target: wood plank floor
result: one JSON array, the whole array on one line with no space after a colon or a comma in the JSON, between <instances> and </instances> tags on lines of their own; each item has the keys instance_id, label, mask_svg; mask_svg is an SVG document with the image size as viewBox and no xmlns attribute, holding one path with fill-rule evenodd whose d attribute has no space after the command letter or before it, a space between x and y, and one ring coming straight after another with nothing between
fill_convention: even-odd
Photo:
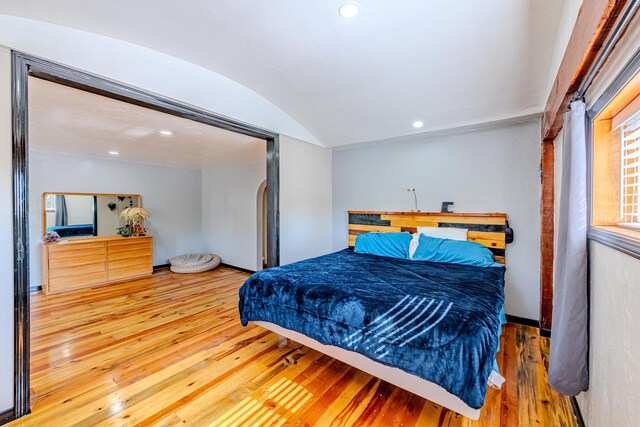
<instances>
[{"instance_id":1,"label":"wood plank floor","mask_svg":"<svg viewBox=\"0 0 640 427\"><path fill-rule=\"evenodd\" d=\"M536 329L511 324L505 325L499 365L508 380L502 390L489 389L480 420L474 422L322 354L291 342L284 345L278 336L257 326L241 327L237 307L237 290L247 277L245 273L222 267L212 272L179 276L166 270L157 273L150 279L51 296L33 295L31 357L32 413L10 426L93 426L124 425L257 426L261 425L300 426L571 426L575 425L569 401L550 390L546 383L548 340L539 336Z\"/></svg>"}]
</instances>

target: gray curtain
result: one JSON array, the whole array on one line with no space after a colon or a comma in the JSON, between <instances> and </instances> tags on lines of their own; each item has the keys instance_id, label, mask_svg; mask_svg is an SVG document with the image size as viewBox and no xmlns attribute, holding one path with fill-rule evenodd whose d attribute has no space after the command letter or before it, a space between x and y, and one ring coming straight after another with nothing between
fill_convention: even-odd
<instances>
[{"instance_id":1,"label":"gray curtain","mask_svg":"<svg viewBox=\"0 0 640 427\"><path fill-rule=\"evenodd\" d=\"M548 381L551 386L562 394L574 396L588 389L588 332L587 233L588 221L587 217L586 144L586 124L585 105L583 101L573 101L570 106L570 111L565 114L563 131L562 170L560 188L560 203L558 215L558 233L556 263L554 274L554 292Z\"/></svg>"},{"instance_id":2,"label":"gray curtain","mask_svg":"<svg viewBox=\"0 0 640 427\"><path fill-rule=\"evenodd\" d=\"M68 225L68 214L66 204L66 200L64 195L55 195L55 226L64 226Z\"/></svg>"}]
</instances>

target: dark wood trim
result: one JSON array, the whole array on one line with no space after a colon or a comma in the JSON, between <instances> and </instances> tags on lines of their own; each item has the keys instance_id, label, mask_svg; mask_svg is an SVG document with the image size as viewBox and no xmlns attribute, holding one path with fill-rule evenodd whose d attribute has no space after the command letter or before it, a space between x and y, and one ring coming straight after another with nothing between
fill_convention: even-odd
<instances>
[{"instance_id":1,"label":"dark wood trim","mask_svg":"<svg viewBox=\"0 0 640 427\"><path fill-rule=\"evenodd\" d=\"M582 4L566 50L545 108L542 121L542 139L546 141L555 139L563 125L563 113L567 111L569 103L596 61L598 55L608 38L618 19L630 2L629 0L585 0Z\"/></svg>"},{"instance_id":2,"label":"dark wood trim","mask_svg":"<svg viewBox=\"0 0 640 427\"><path fill-rule=\"evenodd\" d=\"M28 64L30 76L41 78L56 83L132 104L140 106L209 125L262 139L279 137L277 133L193 106L181 103L155 94L118 83L84 71L74 69L61 64L30 55L19 53L15 53Z\"/></svg>"},{"instance_id":3,"label":"dark wood trim","mask_svg":"<svg viewBox=\"0 0 640 427\"><path fill-rule=\"evenodd\" d=\"M15 418L14 408L10 408L2 412L0 412L0 425L3 425L8 423L14 420Z\"/></svg>"},{"instance_id":4,"label":"dark wood trim","mask_svg":"<svg viewBox=\"0 0 640 427\"><path fill-rule=\"evenodd\" d=\"M550 328L545 328L541 327L541 322L537 320L522 317L506 314L507 322L512 323L519 324L536 328L540 330L540 335L549 338L551 337L551 332Z\"/></svg>"},{"instance_id":5,"label":"dark wood trim","mask_svg":"<svg viewBox=\"0 0 640 427\"><path fill-rule=\"evenodd\" d=\"M98 210L97 197L95 194L93 197L93 225L94 229L93 232L93 236L98 236Z\"/></svg>"},{"instance_id":6,"label":"dark wood trim","mask_svg":"<svg viewBox=\"0 0 640 427\"><path fill-rule=\"evenodd\" d=\"M243 272L253 274L257 271L253 270L247 269L224 263L220 263L220 266L229 268L237 270ZM164 264L153 266L153 268L154 272L161 270L168 269L170 268L170 264L166 263L168 264Z\"/></svg>"},{"instance_id":7,"label":"dark wood trim","mask_svg":"<svg viewBox=\"0 0 640 427\"><path fill-rule=\"evenodd\" d=\"M224 263L220 263L220 266L229 268L242 272L250 274L252 274L256 273L256 271L239 267L232 265Z\"/></svg>"},{"instance_id":8,"label":"dark wood trim","mask_svg":"<svg viewBox=\"0 0 640 427\"><path fill-rule=\"evenodd\" d=\"M280 221L279 196L280 178L280 165L279 167L280 158L279 137L276 136L271 138L267 137L267 184L266 188L267 206L267 267L274 267L280 265L280 241L279 237Z\"/></svg>"},{"instance_id":9,"label":"dark wood trim","mask_svg":"<svg viewBox=\"0 0 640 427\"><path fill-rule=\"evenodd\" d=\"M576 423L577 427L585 427L585 424L580 407L575 396L571 396L570 400L572 409L576 420Z\"/></svg>"},{"instance_id":10,"label":"dark wood trim","mask_svg":"<svg viewBox=\"0 0 640 427\"><path fill-rule=\"evenodd\" d=\"M29 75L56 83L198 122L266 140L267 144L267 260L269 266L279 266L279 134L255 126L137 89L37 57L13 51L12 56L13 185L14 219L13 223L14 237L14 310L15 336L14 361L14 417L19 418L30 412L29 346L30 328L28 213L28 81Z\"/></svg>"},{"instance_id":11,"label":"dark wood trim","mask_svg":"<svg viewBox=\"0 0 640 427\"><path fill-rule=\"evenodd\" d=\"M554 253L554 150L553 141L543 141L542 146L541 179L542 184L541 201L541 275L540 279L541 287L540 326L545 329L550 329L551 327L553 300L553 275Z\"/></svg>"},{"instance_id":12,"label":"dark wood trim","mask_svg":"<svg viewBox=\"0 0 640 427\"><path fill-rule=\"evenodd\" d=\"M30 412L30 311L29 273L28 214L29 210L28 169L28 89L27 85L28 73L28 64L15 53L12 54L12 103L13 175L13 232L14 248L13 252L14 266L14 418L20 418Z\"/></svg>"},{"instance_id":13,"label":"dark wood trim","mask_svg":"<svg viewBox=\"0 0 640 427\"><path fill-rule=\"evenodd\" d=\"M540 322L537 320L506 314L505 314L507 321L507 322L519 324L533 327L538 328L540 328Z\"/></svg>"}]
</instances>

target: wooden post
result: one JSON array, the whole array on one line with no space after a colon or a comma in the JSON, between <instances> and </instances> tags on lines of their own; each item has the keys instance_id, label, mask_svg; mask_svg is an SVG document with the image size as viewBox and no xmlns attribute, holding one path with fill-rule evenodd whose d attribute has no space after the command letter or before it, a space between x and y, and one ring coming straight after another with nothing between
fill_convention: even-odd
<instances>
[{"instance_id":1,"label":"wooden post","mask_svg":"<svg viewBox=\"0 0 640 427\"><path fill-rule=\"evenodd\" d=\"M553 299L553 274L554 252L554 147L552 139L542 142L541 178L542 184L541 217L541 302L540 327L544 329L550 330L551 326Z\"/></svg>"}]
</instances>

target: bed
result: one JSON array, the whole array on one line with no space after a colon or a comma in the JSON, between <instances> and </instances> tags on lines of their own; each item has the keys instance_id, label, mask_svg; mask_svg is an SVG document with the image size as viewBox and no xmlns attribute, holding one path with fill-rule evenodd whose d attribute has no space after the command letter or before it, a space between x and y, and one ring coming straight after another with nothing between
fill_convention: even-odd
<instances>
[{"instance_id":1,"label":"bed","mask_svg":"<svg viewBox=\"0 0 640 427\"><path fill-rule=\"evenodd\" d=\"M356 253L351 247L332 254L262 271L251 276L240 290L240 316L244 326L250 321L295 341L320 351L473 419L477 419L485 397L488 379L492 375L501 328L500 316L504 301L504 266L491 268L408 260ZM370 231L414 231L419 225L469 228L468 238L493 249L496 261L504 261L506 214L453 214L350 212L350 243L354 243L356 235Z\"/></svg>"}]
</instances>

